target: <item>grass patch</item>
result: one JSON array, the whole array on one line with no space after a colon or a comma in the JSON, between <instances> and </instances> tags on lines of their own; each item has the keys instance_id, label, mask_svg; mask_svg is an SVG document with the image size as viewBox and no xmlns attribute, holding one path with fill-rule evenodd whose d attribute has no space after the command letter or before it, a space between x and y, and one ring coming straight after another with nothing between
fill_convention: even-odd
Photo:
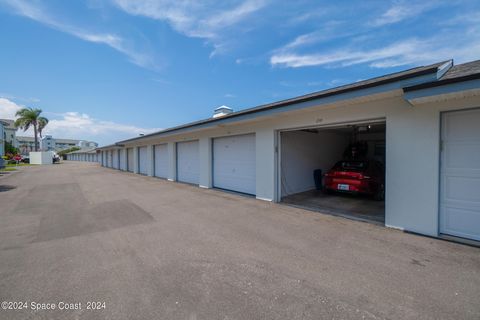
<instances>
[{"instance_id":1,"label":"grass patch","mask_svg":"<svg viewBox=\"0 0 480 320\"><path fill-rule=\"evenodd\" d=\"M7 167L3 169L0 169L0 172L8 172L14 171L18 170L13 167Z\"/></svg>"},{"instance_id":2,"label":"grass patch","mask_svg":"<svg viewBox=\"0 0 480 320\"><path fill-rule=\"evenodd\" d=\"M10 167L25 166L32 166L32 164L24 163L19 163L18 165L16 164L6 164L6 167Z\"/></svg>"}]
</instances>

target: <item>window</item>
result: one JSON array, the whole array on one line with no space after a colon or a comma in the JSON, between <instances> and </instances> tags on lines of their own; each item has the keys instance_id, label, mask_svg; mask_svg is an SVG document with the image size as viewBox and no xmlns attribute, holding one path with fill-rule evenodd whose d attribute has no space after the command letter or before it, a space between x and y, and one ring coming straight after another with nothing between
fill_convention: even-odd
<instances>
[{"instance_id":1,"label":"window","mask_svg":"<svg viewBox=\"0 0 480 320\"><path fill-rule=\"evenodd\" d=\"M366 161L340 161L342 162L338 162L335 166L335 169L348 170L363 170L367 168L368 166L368 162Z\"/></svg>"}]
</instances>

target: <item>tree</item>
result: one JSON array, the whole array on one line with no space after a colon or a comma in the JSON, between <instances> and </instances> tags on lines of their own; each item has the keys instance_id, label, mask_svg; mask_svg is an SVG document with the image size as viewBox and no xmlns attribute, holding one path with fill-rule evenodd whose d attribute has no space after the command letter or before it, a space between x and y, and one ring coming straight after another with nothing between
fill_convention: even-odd
<instances>
[{"instance_id":1,"label":"tree","mask_svg":"<svg viewBox=\"0 0 480 320\"><path fill-rule=\"evenodd\" d=\"M79 147L75 147L77 146L73 147L59 151L58 154L60 156L62 156L68 153L76 151L82 149Z\"/></svg>"},{"instance_id":2,"label":"tree","mask_svg":"<svg viewBox=\"0 0 480 320\"><path fill-rule=\"evenodd\" d=\"M38 122L38 132L40 136L41 139L42 137L42 132L44 128L45 128L49 121L48 119L43 117L39 117Z\"/></svg>"},{"instance_id":3,"label":"tree","mask_svg":"<svg viewBox=\"0 0 480 320\"><path fill-rule=\"evenodd\" d=\"M16 154L20 153L19 152L19 150L13 146L10 142L6 141L5 142L5 153Z\"/></svg>"},{"instance_id":4,"label":"tree","mask_svg":"<svg viewBox=\"0 0 480 320\"><path fill-rule=\"evenodd\" d=\"M24 108L16 112L17 119L15 122L15 126L22 129L26 131L31 127L33 127L34 131L35 147L35 151L38 151L38 132L43 130L48 123L48 119L40 116L42 110L35 108Z\"/></svg>"}]
</instances>

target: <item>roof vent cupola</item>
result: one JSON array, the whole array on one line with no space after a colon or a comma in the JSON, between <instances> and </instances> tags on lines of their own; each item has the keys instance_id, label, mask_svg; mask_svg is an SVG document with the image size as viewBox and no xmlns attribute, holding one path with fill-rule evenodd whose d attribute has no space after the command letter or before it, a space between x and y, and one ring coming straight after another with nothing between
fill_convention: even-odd
<instances>
[{"instance_id":1,"label":"roof vent cupola","mask_svg":"<svg viewBox=\"0 0 480 320\"><path fill-rule=\"evenodd\" d=\"M229 114L233 113L233 109L228 107L224 105L222 105L214 110L213 118L221 117Z\"/></svg>"}]
</instances>

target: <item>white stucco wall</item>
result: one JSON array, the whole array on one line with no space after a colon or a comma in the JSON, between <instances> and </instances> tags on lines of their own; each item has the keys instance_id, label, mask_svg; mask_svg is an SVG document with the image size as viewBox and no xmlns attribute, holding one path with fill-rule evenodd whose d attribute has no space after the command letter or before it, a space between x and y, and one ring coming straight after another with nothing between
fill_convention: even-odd
<instances>
[{"instance_id":1,"label":"white stucco wall","mask_svg":"<svg viewBox=\"0 0 480 320\"><path fill-rule=\"evenodd\" d=\"M207 137L202 137L199 141L199 149L200 167L199 186L205 188L211 188L212 186L212 142L211 138Z\"/></svg>"},{"instance_id":2,"label":"white stucco wall","mask_svg":"<svg viewBox=\"0 0 480 320\"><path fill-rule=\"evenodd\" d=\"M154 146L151 144L147 146L147 175L150 176L154 176Z\"/></svg>"},{"instance_id":3,"label":"white stucco wall","mask_svg":"<svg viewBox=\"0 0 480 320\"><path fill-rule=\"evenodd\" d=\"M330 169L335 163L341 159L344 151L348 145L350 140L350 134L346 133L339 133L323 131L316 133L300 131L290 131L286 132L282 132L280 137L281 149L280 148L281 156L280 168L282 175L281 183L282 191L282 196L293 194L314 189L315 185L313 174L315 169L321 169L323 173Z\"/></svg>"}]
</instances>

